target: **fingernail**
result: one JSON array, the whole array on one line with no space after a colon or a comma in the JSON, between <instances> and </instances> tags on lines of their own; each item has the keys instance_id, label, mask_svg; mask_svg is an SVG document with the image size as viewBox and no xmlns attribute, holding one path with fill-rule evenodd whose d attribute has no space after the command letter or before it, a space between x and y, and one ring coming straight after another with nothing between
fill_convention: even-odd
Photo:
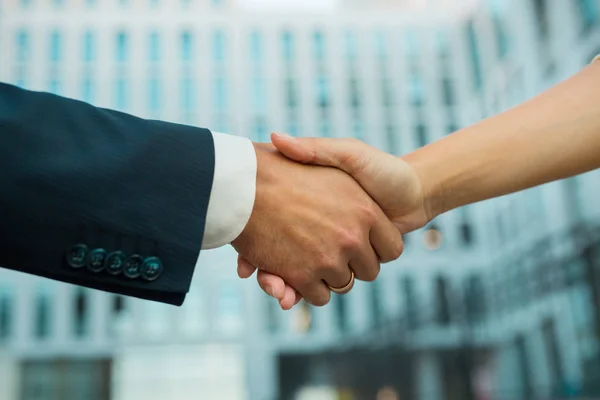
<instances>
[{"instance_id":1,"label":"fingernail","mask_svg":"<svg viewBox=\"0 0 600 400\"><path fill-rule=\"evenodd\" d=\"M293 136L290 135L286 133L276 133L274 134L281 138L286 139L293 139Z\"/></svg>"},{"instance_id":2,"label":"fingernail","mask_svg":"<svg viewBox=\"0 0 600 400\"><path fill-rule=\"evenodd\" d=\"M266 290L267 294L272 297L276 297L274 295L274 291L272 287L267 287Z\"/></svg>"}]
</instances>

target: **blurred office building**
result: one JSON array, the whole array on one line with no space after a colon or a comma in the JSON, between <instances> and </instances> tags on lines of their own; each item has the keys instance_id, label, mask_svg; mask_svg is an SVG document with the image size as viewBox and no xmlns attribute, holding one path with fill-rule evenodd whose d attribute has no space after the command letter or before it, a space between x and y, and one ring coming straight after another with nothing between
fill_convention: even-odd
<instances>
[{"instance_id":1,"label":"blurred office building","mask_svg":"<svg viewBox=\"0 0 600 400\"><path fill-rule=\"evenodd\" d=\"M294 400L456 400L580 398L600 395L600 170L585 175L449 212L405 238L407 250L400 260L384 265L379 279L372 283L359 282L348 296L334 296L329 306L317 309L302 303L285 313L251 281L237 280L235 253L229 248L202 253L187 302L179 308L88 290L0 269L0 400L130 400L145 399ZM401 155L524 101L583 68L600 50L600 0L474 0L468 1L350 0L327 3L239 0L0 0L0 80L31 89L48 91L145 117L197 125L266 142L270 131L285 131L298 136L355 137L386 151Z\"/></svg>"}]
</instances>

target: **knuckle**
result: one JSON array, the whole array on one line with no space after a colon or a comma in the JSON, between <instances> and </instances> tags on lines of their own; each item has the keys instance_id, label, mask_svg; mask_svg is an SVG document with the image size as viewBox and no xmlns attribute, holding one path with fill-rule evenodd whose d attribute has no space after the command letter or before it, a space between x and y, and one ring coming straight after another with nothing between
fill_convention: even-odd
<instances>
[{"instance_id":1,"label":"knuckle","mask_svg":"<svg viewBox=\"0 0 600 400\"><path fill-rule=\"evenodd\" d=\"M368 268L361 274L364 275L360 277L360 280L363 281L368 282L372 282L377 279L379 275L380 267L378 263L377 266L373 266L372 268Z\"/></svg>"},{"instance_id":2,"label":"knuckle","mask_svg":"<svg viewBox=\"0 0 600 400\"><path fill-rule=\"evenodd\" d=\"M321 252L317 257L317 267L321 270L329 271L333 271L337 269L339 262L339 258L335 254L328 252Z\"/></svg>"},{"instance_id":3,"label":"knuckle","mask_svg":"<svg viewBox=\"0 0 600 400\"><path fill-rule=\"evenodd\" d=\"M371 202L365 202L365 203L358 206L359 212L361 216L369 225L376 221L379 215L376 208L375 203Z\"/></svg>"},{"instance_id":4,"label":"knuckle","mask_svg":"<svg viewBox=\"0 0 600 400\"><path fill-rule=\"evenodd\" d=\"M380 265L379 263L375 263L368 268L366 268L364 272L360 275L363 275L359 278L364 281L371 282L375 281L377 278L379 274L380 270Z\"/></svg>"},{"instance_id":5,"label":"knuckle","mask_svg":"<svg viewBox=\"0 0 600 400\"><path fill-rule=\"evenodd\" d=\"M402 241L403 240L396 240L388 246L385 256L386 257L383 257L381 261L384 262L388 262L393 261L399 258L402 254L404 250L404 245Z\"/></svg>"},{"instance_id":6,"label":"knuckle","mask_svg":"<svg viewBox=\"0 0 600 400\"><path fill-rule=\"evenodd\" d=\"M348 252L352 252L357 250L362 247L362 236L358 230L346 229L341 229L338 233L338 239L340 247L343 251Z\"/></svg>"},{"instance_id":7,"label":"knuckle","mask_svg":"<svg viewBox=\"0 0 600 400\"><path fill-rule=\"evenodd\" d=\"M322 307L328 304L330 299L331 298L327 297L323 296L324 297L318 297L312 300L312 305L318 307Z\"/></svg>"}]
</instances>

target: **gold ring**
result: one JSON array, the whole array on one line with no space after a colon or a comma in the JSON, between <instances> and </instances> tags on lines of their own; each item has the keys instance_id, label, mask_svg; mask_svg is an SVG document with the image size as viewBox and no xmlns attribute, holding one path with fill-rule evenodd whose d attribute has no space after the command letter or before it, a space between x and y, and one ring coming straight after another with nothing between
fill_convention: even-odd
<instances>
[{"instance_id":1,"label":"gold ring","mask_svg":"<svg viewBox=\"0 0 600 400\"><path fill-rule=\"evenodd\" d=\"M327 285L332 292L339 294L344 294L350 291L353 286L355 280L355 276L353 271L351 269L351 277L348 283L342 287L333 287L327 284Z\"/></svg>"}]
</instances>

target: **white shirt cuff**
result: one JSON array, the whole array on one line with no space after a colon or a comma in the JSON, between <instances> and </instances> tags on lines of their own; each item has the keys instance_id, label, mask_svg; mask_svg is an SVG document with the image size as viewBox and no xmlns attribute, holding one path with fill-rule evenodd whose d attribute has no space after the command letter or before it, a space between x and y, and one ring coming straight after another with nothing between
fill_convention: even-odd
<instances>
[{"instance_id":1,"label":"white shirt cuff","mask_svg":"<svg viewBox=\"0 0 600 400\"><path fill-rule=\"evenodd\" d=\"M210 196L202 245L201 249L211 249L223 246L232 242L239 236L245 227L252 212L255 198L257 163L254 147L249 139L242 137L213 132L215 155L215 163L213 184Z\"/></svg>"}]
</instances>

